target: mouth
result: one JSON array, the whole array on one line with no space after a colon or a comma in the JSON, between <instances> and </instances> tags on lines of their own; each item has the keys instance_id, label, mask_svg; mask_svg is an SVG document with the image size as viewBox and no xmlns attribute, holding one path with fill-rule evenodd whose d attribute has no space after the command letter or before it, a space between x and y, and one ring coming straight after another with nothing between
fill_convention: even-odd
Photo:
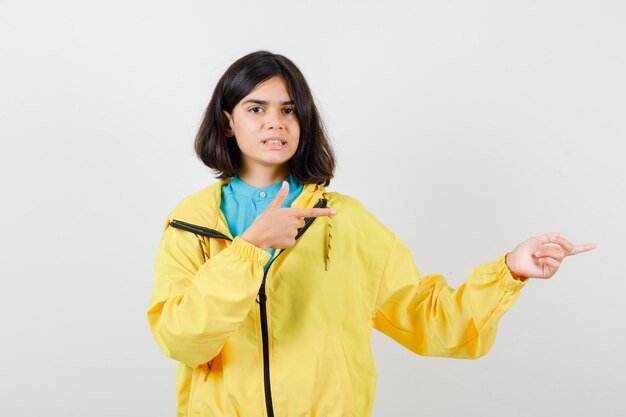
<instances>
[{"instance_id":1,"label":"mouth","mask_svg":"<svg viewBox=\"0 0 626 417\"><path fill-rule=\"evenodd\" d=\"M283 139L279 138L266 138L268 139L263 139L261 142L262 144L271 148L277 149L281 148L287 144L287 141Z\"/></svg>"},{"instance_id":2,"label":"mouth","mask_svg":"<svg viewBox=\"0 0 626 417\"><path fill-rule=\"evenodd\" d=\"M280 138L268 138L261 141L261 142L266 145L273 145L284 146L287 142L284 140Z\"/></svg>"}]
</instances>

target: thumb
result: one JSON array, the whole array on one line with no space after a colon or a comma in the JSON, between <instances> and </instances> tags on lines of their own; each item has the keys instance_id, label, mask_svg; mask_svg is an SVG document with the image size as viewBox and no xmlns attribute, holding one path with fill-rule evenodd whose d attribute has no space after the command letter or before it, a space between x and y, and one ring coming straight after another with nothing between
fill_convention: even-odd
<instances>
[{"instance_id":1,"label":"thumb","mask_svg":"<svg viewBox=\"0 0 626 417\"><path fill-rule=\"evenodd\" d=\"M281 187L273 201L268 205L267 209L276 209L280 208L283 202L287 196L289 192L289 184L287 181L283 181Z\"/></svg>"}]
</instances>

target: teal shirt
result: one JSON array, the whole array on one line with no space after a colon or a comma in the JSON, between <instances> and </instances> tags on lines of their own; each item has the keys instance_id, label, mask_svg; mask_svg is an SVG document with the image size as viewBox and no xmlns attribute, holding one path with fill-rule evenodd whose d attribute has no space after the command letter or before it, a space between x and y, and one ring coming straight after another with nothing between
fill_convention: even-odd
<instances>
[{"instance_id":1,"label":"teal shirt","mask_svg":"<svg viewBox=\"0 0 626 417\"><path fill-rule=\"evenodd\" d=\"M224 214L232 237L240 236L254 221L259 214L264 211L267 207L274 199L281 187L282 181L266 187L261 188L257 188L250 185L241 180L237 175L229 183L222 187L222 196L220 204L220 209ZM289 184L289 191L288 195L282 203L281 207L291 207L292 202L302 193L303 185L296 183L291 175L285 179ZM265 266L266 270L275 253L275 248L268 248L267 250L272 256Z\"/></svg>"}]
</instances>

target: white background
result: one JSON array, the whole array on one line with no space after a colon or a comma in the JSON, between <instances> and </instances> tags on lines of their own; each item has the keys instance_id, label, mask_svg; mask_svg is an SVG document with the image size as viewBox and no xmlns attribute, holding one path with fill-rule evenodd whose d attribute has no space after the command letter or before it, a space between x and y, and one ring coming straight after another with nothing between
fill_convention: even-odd
<instances>
[{"instance_id":1,"label":"white background","mask_svg":"<svg viewBox=\"0 0 626 417\"><path fill-rule=\"evenodd\" d=\"M597 250L566 259L552 281L532 280L500 324L499 334L491 353L476 361L419 357L376 331L373 340L379 379L373 416L626 416L624 389L625 276L623 262L625 245L626 7L622 1L317 1L308 6L295 1L100 1L0 1L0 213L0 330L0 416L174 416L174 363L161 353L149 332L145 313L152 288L153 261L165 217L182 198L215 181L193 153L193 138L218 77L240 56L262 48L286 55L300 67L314 92L337 153L338 171L328 190L354 195L411 247L421 273L441 273L457 288L470 270L535 235L556 230L575 244L597 242Z\"/></svg>"}]
</instances>

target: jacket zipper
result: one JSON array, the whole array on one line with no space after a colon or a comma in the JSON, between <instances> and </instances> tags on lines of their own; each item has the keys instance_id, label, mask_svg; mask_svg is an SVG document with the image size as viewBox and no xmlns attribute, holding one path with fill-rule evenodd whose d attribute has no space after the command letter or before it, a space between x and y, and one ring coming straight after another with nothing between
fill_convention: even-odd
<instances>
[{"instance_id":1,"label":"jacket zipper","mask_svg":"<svg viewBox=\"0 0 626 417\"><path fill-rule=\"evenodd\" d=\"M264 382L265 399L266 403L267 417L274 417L270 380L269 357L269 342L267 312L267 296L265 290L267 273L272 264L285 250L283 247L273 258L265 269L261 286L258 293L257 301L260 305L260 312L263 354ZM215 238L221 238L233 241L232 239L220 232L212 229L173 219L170 223L171 226L177 228L185 230L205 236ZM299 239L310 226L316 217L305 218L305 223L303 227L299 229L295 239ZM313 208L325 208L328 200L321 198Z\"/></svg>"},{"instance_id":2,"label":"jacket zipper","mask_svg":"<svg viewBox=\"0 0 626 417\"><path fill-rule=\"evenodd\" d=\"M286 249L281 249L275 257L270 262L265 270L261 286L258 295L258 301L260 305L260 311L262 338L264 375L264 382L267 417L274 417L270 380L269 357L269 341L268 330L267 309L266 304L267 300L267 296L265 291L267 274L272 264ZM302 236L315 219L315 217L305 218L305 224L298 232L295 238L296 240ZM314 208L321 208L326 207L327 199L320 199Z\"/></svg>"}]
</instances>

